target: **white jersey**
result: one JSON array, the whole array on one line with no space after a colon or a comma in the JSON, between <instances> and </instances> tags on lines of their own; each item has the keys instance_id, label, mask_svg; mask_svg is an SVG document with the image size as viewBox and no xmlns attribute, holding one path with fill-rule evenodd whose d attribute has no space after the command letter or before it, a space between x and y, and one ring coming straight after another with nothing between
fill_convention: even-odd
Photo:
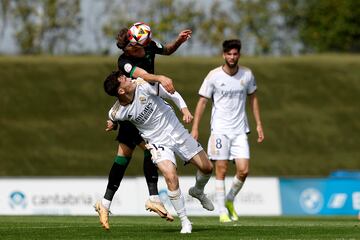
<instances>
[{"instance_id":1,"label":"white jersey","mask_svg":"<svg viewBox=\"0 0 360 240\"><path fill-rule=\"evenodd\" d=\"M133 102L125 106L123 106L117 101L109 112L109 118L113 121L118 121L129 120L135 125L144 139L149 143L153 142L160 143L165 142L171 135L182 134L182 131L187 131L179 121L171 106L164 101L161 97L172 99L179 109L186 107L185 103L181 96L176 92L173 94L168 94L161 85L157 84L151 85L145 82L142 83L137 83L137 88L136 86Z\"/></svg>"},{"instance_id":2,"label":"white jersey","mask_svg":"<svg viewBox=\"0 0 360 240\"><path fill-rule=\"evenodd\" d=\"M250 69L240 66L239 67L238 71L235 75L231 76L223 71L222 67L215 68L206 76L199 91L199 95L213 100L211 119L211 134L241 134L249 132L249 127L245 109L247 95L254 93L257 88L254 77Z\"/></svg>"}]
</instances>

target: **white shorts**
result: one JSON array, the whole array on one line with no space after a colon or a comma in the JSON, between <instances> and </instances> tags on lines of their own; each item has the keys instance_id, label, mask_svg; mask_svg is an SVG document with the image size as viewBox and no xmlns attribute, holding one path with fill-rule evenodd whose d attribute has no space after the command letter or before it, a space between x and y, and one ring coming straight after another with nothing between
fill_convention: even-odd
<instances>
[{"instance_id":1,"label":"white shorts","mask_svg":"<svg viewBox=\"0 0 360 240\"><path fill-rule=\"evenodd\" d=\"M247 134L233 135L216 134L212 134L209 139L208 144L208 155L211 160L224 160L245 159L250 159L250 154Z\"/></svg>"},{"instance_id":2,"label":"white shorts","mask_svg":"<svg viewBox=\"0 0 360 240\"><path fill-rule=\"evenodd\" d=\"M153 163L156 164L161 161L168 160L174 163L175 167L177 165L176 162L175 154L182 159L184 163L186 163L203 149L199 143L191 136L187 130L178 135L179 136L174 135L170 136L164 141L160 143L158 142L149 142L150 147L152 147L151 151Z\"/></svg>"}]
</instances>

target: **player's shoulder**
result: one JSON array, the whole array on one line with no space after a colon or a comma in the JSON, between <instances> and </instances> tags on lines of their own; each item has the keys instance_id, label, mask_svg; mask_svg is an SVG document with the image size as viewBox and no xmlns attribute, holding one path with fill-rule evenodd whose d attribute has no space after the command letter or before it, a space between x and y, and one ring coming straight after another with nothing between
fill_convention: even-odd
<instances>
[{"instance_id":1,"label":"player's shoulder","mask_svg":"<svg viewBox=\"0 0 360 240\"><path fill-rule=\"evenodd\" d=\"M243 66L239 66L239 68L238 73L241 78L244 78L250 81L255 78L254 77L252 70L250 68Z\"/></svg>"},{"instance_id":2,"label":"player's shoulder","mask_svg":"<svg viewBox=\"0 0 360 240\"><path fill-rule=\"evenodd\" d=\"M206 78L206 80L214 79L215 77L223 72L222 67L223 66L220 66L215 68L211 70L210 70Z\"/></svg>"},{"instance_id":3,"label":"player's shoulder","mask_svg":"<svg viewBox=\"0 0 360 240\"><path fill-rule=\"evenodd\" d=\"M141 94L146 94L146 92L152 92L154 88L156 88L158 87L158 83L150 83L141 78L138 78L133 80L136 84L137 91L143 93Z\"/></svg>"},{"instance_id":4,"label":"player's shoulder","mask_svg":"<svg viewBox=\"0 0 360 240\"><path fill-rule=\"evenodd\" d=\"M121 106L120 102L117 100L111 108L109 112L109 116L110 116L112 120L114 120L116 116L116 113L120 110Z\"/></svg>"},{"instance_id":5,"label":"player's shoulder","mask_svg":"<svg viewBox=\"0 0 360 240\"><path fill-rule=\"evenodd\" d=\"M119 55L118 60L118 62L124 62L125 61L126 62L131 60L131 57L125 54L126 53L121 53L123 54Z\"/></svg>"},{"instance_id":6,"label":"player's shoulder","mask_svg":"<svg viewBox=\"0 0 360 240\"><path fill-rule=\"evenodd\" d=\"M222 68L222 66L219 66L215 68L211 70L210 70L209 74L214 74L219 73L223 71Z\"/></svg>"},{"instance_id":7,"label":"player's shoulder","mask_svg":"<svg viewBox=\"0 0 360 240\"><path fill-rule=\"evenodd\" d=\"M240 65L239 68L239 72L241 72L247 74L252 74L252 70L249 68L245 66Z\"/></svg>"},{"instance_id":8,"label":"player's shoulder","mask_svg":"<svg viewBox=\"0 0 360 240\"><path fill-rule=\"evenodd\" d=\"M118 66L121 67L122 67L127 64L135 65L136 61L135 61L136 59L130 56L123 54L119 56L118 61Z\"/></svg>"},{"instance_id":9,"label":"player's shoulder","mask_svg":"<svg viewBox=\"0 0 360 240\"><path fill-rule=\"evenodd\" d=\"M133 80L138 86L143 85L148 83L143 79L139 77Z\"/></svg>"},{"instance_id":10,"label":"player's shoulder","mask_svg":"<svg viewBox=\"0 0 360 240\"><path fill-rule=\"evenodd\" d=\"M163 48L163 44L162 44L159 42L155 40L151 40L151 42L144 48L146 49L161 48L161 49Z\"/></svg>"}]
</instances>

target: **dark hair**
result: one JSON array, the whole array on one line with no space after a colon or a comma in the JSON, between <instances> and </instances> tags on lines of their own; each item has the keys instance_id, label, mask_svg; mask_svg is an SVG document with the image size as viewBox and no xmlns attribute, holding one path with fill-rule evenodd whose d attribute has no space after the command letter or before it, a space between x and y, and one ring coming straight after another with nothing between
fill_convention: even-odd
<instances>
[{"instance_id":1,"label":"dark hair","mask_svg":"<svg viewBox=\"0 0 360 240\"><path fill-rule=\"evenodd\" d=\"M223 51L224 53L230 51L232 49L237 49L239 53L241 49L241 43L240 39L232 39L230 40L225 40L222 45L223 47Z\"/></svg>"},{"instance_id":2,"label":"dark hair","mask_svg":"<svg viewBox=\"0 0 360 240\"><path fill-rule=\"evenodd\" d=\"M119 70L118 71L114 71L109 75L106 78L104 82L104 89L107 94L111 96L118 96L118 89L120 85L120 83L118 80L118 79L121 75L125 75Z\"/></svg>"},{"instance_id":3,"label":"dark hair","mask_svg":"<svg viewBox=\"0 0 360 240\"><path fill-rule=\"evenodd\" d=\"M124 50L126 46L127 46L129 42L128 35L128 29L126 28L122 28L118 33L116 39L116 44L118 48Z\"/></svg>"}]
</instances>

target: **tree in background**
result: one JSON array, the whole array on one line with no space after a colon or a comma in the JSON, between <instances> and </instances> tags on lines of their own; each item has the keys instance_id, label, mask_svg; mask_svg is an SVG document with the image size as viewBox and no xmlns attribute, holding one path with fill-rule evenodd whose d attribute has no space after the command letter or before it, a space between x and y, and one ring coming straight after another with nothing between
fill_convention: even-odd
<instances>
[{"instance_id":1,"label":"tree in background","mask_svg":"<svg viewBox=\"0 0 360 240\"><path fill-rule=\"evenodd\" d=\"M47 53L53 54L58 53L68 53L69 45L75 41L80 33L79 27L81 23L80 10L80 1L78 0L66 1L68 0L44 0L42 6L43 10L41 16L41 31L40 35L42 50Z\"/></svg>"},{"instance_id":2,"label":"tree in background","mask_svg":"<svg viewBox=\"0 0 360 240\"><path fill-rule=\"evenodd\" d=\"M360 15L360 1L356 0L346 0L342 1L336 0L279 0L281 4L282 13L285 17L286 23L289 27L298 29L300 39L301 39L305 46L305 52L313 51L314 52L326 52L330 51L343 52L360 52L360 23L359 19Z\"/></svg>"},{"instance_id":3,"label":"tree in background","mask_svg":"<svg viewBox=\"0 0 360 240\"><path fill-rule=\"evenodd\" d=\"M142 12L146 3L147 2L141 3L141 1L134 0L132 1L105 1L105 8L108 12L104 11L103 13L106 20L102 27L102 31L105 37L109 40L107 41L109 45L115 45L115 39L117 34L121 28L128 27L133 23L140 20L145 21L149 19L141 17L143 13ZM139 6L143 6L140 9Z\"/></svg>"},{"instance_id":4,"label":"tree in background","mask_svg":"<svg viewBox=\"0 0 360 240\"><path fill-rule=\"evenodd\" d=\"M249 41L255 41L255 54L269 54L271 50L272 44L275 40L276 34L275 28L276 28L274 20L276 12L275 11L275 1L263 0L254 1L250 0L234 0L232 8L236 17L234 21L234 28L238 36ZM241 36L245 36L244 38Z\"/></svg>"},{"instance_id":5,"label":"tree in background","mask_svg":"<svg viewBox=\"0 0 360 240\"><path fill-rule=\"evenodd\" d=\"M197 9L195 1L183 2L168 0L150 0L148 1L134 0L127 2L106 2L110 7L111 11L108 12L108 19L103 26L103 34L113 41L108 43L114 44L114 40L118 31L123 27L127 27L136 22L141 21L150 25L153 33L153 38L160 40L162 42L169 41L175 38L182 29L191 28L194 32L196 27L202 19L201 11Z\"/></svg>"},{"instance_id":6,"label":"tree in background","mask_svg":"<svg viewBox=\"0 0 360 240\"><path fill-rule=\"evenodd\" d=\"M195 1L182 2L178 1L166 0L151 0L149 6L148 11L144 14L149 17L149 23L153 31L155 37L162 42L172 40L177 37L180 31L184 29L191 29L196 32L196 27L202 19L202 15L201 11L197 9Z\"/></svg>"},{"instance_id":7,"label":"tree in background","mask_svg":"<svg viewBox=\"0 0 360 240\"><path fill-rule=\"evenodd\" d=\"M177 14L178 9L174 1L170 0L151 0L149 6L146 16L150 17L148 22L152 29L153 34L161 41L165 41L167 39L172 39L176 33L175 28L177 21L178 12Z\"/></svg>"},{"instance_id":8,"label":"tree in background","mask_svg":"<svg viewBox=\"0 0 360 240\"><path fill-rule=\"evenodd\" d=\"M174 39L180 30L190 27L193 31L193 39L186 47L197 46L201 47L201 53L217 54L224 39L236 37L243 40L245 53L258 55L263 54L291 54L298 53L300 49L303 53L336 51L337 52L360 52L360 0L234 0L230 1L210 0L206 1L186 0L134 0L130 1L116 0L101 1L91 0L0 0L0 41L4 38L6 25L13 26L14 36L21 53L26 54L32 54L99 53L108 54L114 46L114 38L121 27L127 27L138 21L143 21L151 25L154 38L164 42ZM94 13L84 17L93 19L91 25L85 32L81 32L82 23L80 3L93 5ZM81 34L92 35L96 50L84 47L77 40Z\"/></svg>"},{"instance_id":9,"label":"tree in background","mask_svg":"<svg viewBox=\"0 0 360 240\"><path fill-rule=\"evenodd\" d=\"M13 18L14 19L13 23L15 30L15 38L17 42L20 49L21 53L26 54L37 54L41 52L40 43L40 33L41 33L39 21L36 20L39 19L39 14L38 10L40 5L40 1L26 0L14 0L10 2L12 2Z\"/></svg>"},{"instance_id":10,"label":"tree in background","mask_svg":"<svg viewBox=\"0 0 360 240\"><path fill-rule=\"evenodd\" d=\"M214 49L211 53L219 53L221 50L221 45L224 40L230 37L235 37L232 27L233 25L232 20L229 14L228 10L221 1L215 0L210 7L209 12L205 14L205 19L199 24L200 28L198 32L200 35L201 42L209 46Z\"/></svg>"},{"instance_id":11,"label":"tree in background","mask_svg":"<svg viewBox=\"0 0 360 240\"><path fill-rule=\"evenodd\" d=\"M19 46L21 53L26 54L37 54L46 52L51 54L68 52L68 47L77 37L79 33L78 29L81 21L80 14L80 0L67 1L65 0L11 0L12 15L15 32L15 38Z\"/></svg>"}]
</instances>

